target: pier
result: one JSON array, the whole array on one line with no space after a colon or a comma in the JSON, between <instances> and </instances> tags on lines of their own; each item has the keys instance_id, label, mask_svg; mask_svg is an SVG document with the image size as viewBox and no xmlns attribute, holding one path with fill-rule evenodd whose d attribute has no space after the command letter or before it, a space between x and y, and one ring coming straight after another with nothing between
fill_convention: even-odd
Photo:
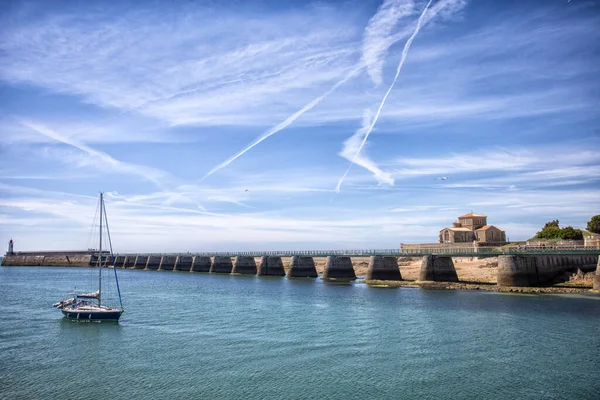
<instances>
[{"instance_id":1,"label":"pier","mask_svg":"<svg viewBox=\"0 0 600 400\"><path fill-rule=\"evenodd\" d=\"M103 256L107 264L122 269L126 269L254 275L263 276L286 276L290 278L315 278L319 276L315 267L314 257L327 258L321 279L352 281L357 278L351 258L369 257L369 267L364 280L399 281L403 279L398 260L404 257L422 257L418 281L429 282L459 282L453 259L457 257L498 257L497 285L507 287L522 287L551 285L567 272L581 270L587 272L595 271L594 290L600 290L599 248L509 248L487 247L435 248L429 247L421 249L412 247L408 252L396 249L268 251L177 253L123 253L113 255L112 260L107 252ZM81 267L98 266L97 254L91 251L41 252L12 252L5 255L2 261L2 266L64 266ZM287 271L284 267L283 258L290 258Z\"/></svg>"}]
</instances>

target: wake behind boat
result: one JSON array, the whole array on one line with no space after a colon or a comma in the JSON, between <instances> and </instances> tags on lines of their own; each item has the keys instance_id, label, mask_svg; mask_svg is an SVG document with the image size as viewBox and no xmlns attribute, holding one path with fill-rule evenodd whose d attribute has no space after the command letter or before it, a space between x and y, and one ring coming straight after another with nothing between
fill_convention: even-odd
<instances>
[{"instance_id":1,"label":"wake behind boat","mask_svg":"<svg viewBox=\"0 0 600 400\"><path fill-rule=\"evenodd\" d=\"M112 246L104 202L103 193L100 193L99 207L99 246L97 258L98 262L98 285L96 291L76 294L72 292L65 296L61 301L52 305L61 310L66 318L79 321L92 321L96 322L107 321L117 322L124 311L123 309L119 287L116 268L114 268L114 259L112 250ZM103 268L112 265L118 297L119 306L103 304ZM106 231L108 245L110 250L109 254L102 252L103 240L103 223Z\"/></svg>"}]
</instances>

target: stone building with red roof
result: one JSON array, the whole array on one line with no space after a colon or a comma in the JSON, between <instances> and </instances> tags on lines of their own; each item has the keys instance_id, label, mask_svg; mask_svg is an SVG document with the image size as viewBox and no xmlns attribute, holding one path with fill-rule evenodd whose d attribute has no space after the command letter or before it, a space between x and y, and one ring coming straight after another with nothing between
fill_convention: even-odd
<instances>
[{"instance_id":1,"label":"stone building with red roof","mask_svg":"<svg viewBox=\"0 0 600 400\"><path fill-rule=\"evenodd\" d=\"M506 235L504 231L492 225L487 225L487 216L471 212L462 216L458 217L458 222L454 222L452 226L441 230L439 234L439 243L469 243L476 242L496 245L506 243Z\"/></svg>"}]
</instances>

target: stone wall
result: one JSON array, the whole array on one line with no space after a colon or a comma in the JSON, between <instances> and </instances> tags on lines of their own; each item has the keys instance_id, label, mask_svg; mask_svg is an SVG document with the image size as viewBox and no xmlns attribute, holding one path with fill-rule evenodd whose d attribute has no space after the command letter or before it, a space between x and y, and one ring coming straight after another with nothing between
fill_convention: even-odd
<instances>
[{"instance_id":1,"label":"stone wall","mask_svg":"<svg viewBox=\"0 0 600 400\"><path fill-rule=\"evenodd\" d=\"M238 274L247 274L256 275L257 271L256 263L254 257L250 256L237 256L235 260L232 271L231 273Z\"/></svg>"},{"instance_id":2,"label":"stone wall","mask_svg":"<svg viewBox=\"0 0 600 400\"><path fill-rule=\"evenodd\" d=\"M285 276L285 272L282 260L280 256L263 256L261 258L257 273L257 275L262 276Z\"/></svg>"},{"instance_id":3,"label":"stone wall","mask_svg":"<svg viewBox=\"0 0 600 400\"><path fill-rule=\"evenodd\" d=\"M231 257L227 256L215 256L210 270L211 273L226 273L228 274L232 272L233 266L232 262Z\"/></svg>"},{"instance_id":4,"label":"stone wall","mask_svg":"<svg viewBox=\"0 0 600 400\"><path fill-rule=\"evenodd\" d=\"M462 249L467 248L474 248L474 244L472 241L467 243L435 243L413 244L407 244L401 243L400 247L403 252L407 251L412 252L417 252L422 250L439 249L451 249L458 248Z\"/></svg>"},{"instance_id":5,"label":"stone wall","mask_svg":"<svg viewBox=\"0 0 600 400\"><path fill-rule=\"evenodd\" d=\"M212 265L211 258L207 256L195 256L192 264L191 271L196 272L209 272L211 268Z\"/></svg>"},{"instance_id":6,"label":"stone wall","mask_svg":"<svg viewBox=\"0 0 600 400\"><path fill-rule=\"evenodd\" d=\"M177 256L163 256L162 259L159 269L162 270L166 271L170 271L174 270L176 261L177 261Z\"/></svg>"},{"instance_id":7,"label":"stone wall","mask_svg":"<svg viewBox=\"0 0 600 400\"><path fill-rule=\"evenodd\" d=\"M126 256L124 261L123 268L125 268L130 269L134 267L137 256Z\"/></svg>"},{"instance_id":8,"label":"stone wall","mask_svg":"<svg viewBox=\"0 0 600 400\"><path fill-rule=\"evenodd\" d=\"M376 256L371 256L366 276L365 277L366 280L402 280L401 274L396 257Z\"/></svg>"},{"instance_id":9,"label":"stone wall","mask_svg":"<svg viewBox=\"0 0 600 400\"><path fill-rule=\"evenodd\" d=\"M145 268L149 270L158 270L162 261L162 257L160 256L149 256Z\"/></svg>"},{"instance_id":10,"label":"stone wall","mask_svg":"<svg viewBox=\"0 0 600 400\"><path fill-rule=\"evenodd\" d=\"M565 272L581 269L584 271L593 271L594 267L597 269L598 256L592 256L543 255L527 256L503 255L498 257L497 282L499 286L535 286L551 284L558 280L563 280Z\"/></svg>"},{"instance_id":11,"label":"stone wall","mask_svg":"<svg viewBox=\"0 0 600 400\"><path fill-rule=\"evenodd\" d=\"M600 249L600 234L592 234L594 235L586 236L584 238L584 246L589 247L595 248L596 249Z\"/></svg>"},{"instance_id":12,"label":"stone wall","mask_svg":"<svg viewBox=\"0 0 600 400\"><path fill-rule=\"evenodd\" d=\"M115 260L115 267L119 268L123 268L124 266L125 256L117 256Z\"/></svg>"},{"instance_id":13,"label":"stone wall","mask_svg":"<svg viewBox=\"0 0 600 400\"><path fill-rule=\"evenodd\" d=\"M597 262L596 272L595 273L593 287L594 290L600 291L600 256Z\"/></svg>"},{"instance_id":14,"label":"stone wall","mask_svg":"<svg viewBox=\"0 0 600 400\"><path fill-rule=\"evenodd\" d=\"M287 277L318 277L313 257L303 256L293 256L291 259L290 266L287 273Z\"/></svg>"},{"instance_id":15,"label":"stone wall","mask_svg":"<svg viewBox=\"0 0 600 400\"><path fill-rule=\"evenodd\" d=\"M191 271L191 269L193 262L193 257L191 256L179 256L176 263L175 268L175 270L182 271L187 271L187 272Z\"/></svg>"},{"instance_id":16,"label":"stone wall","mask_svg":"<svg viewBox=\"0 0 600 400\"><path fill-rule=\"evenodd\" d=\"M148 261L149 256L136 256L135 264L134 265L134 269L145 269Z\"/></svg>"},{"instance_id":17,"label":"stone wall","mask_svg":"<svg viewBox=\"0 0 600 400\"><path fill-rule=\"evenodd\" d=\"M419 273L419 281L457 282L458 282L458 277L451 257L437 256L424 256Z\"/></svg>"},{"instance_id":18,"label":"stone wall","mask_svg":"<svg viewBox=\"0 0 600 400\"><path fill-rule=\"evenodd\" d=\"M49 253L46 255L21 255L17 254L13 255L7 255L2 258L2 265L5 266L86 266L90 266L91 262L91 254L71 254Z\"/></svg>"},{"instance_id":19,"label":"stone wall","mask_svg":"<svg viewBox=\"0 0 600 400\"><path fill-rule=\"evenodd\" d=\"M327 258L325 267L323 273L322 279L338 279L351 280L356 279L355 271L354 271L351 258L348 256L328 256Z\"/></svg>"}]
</instances>

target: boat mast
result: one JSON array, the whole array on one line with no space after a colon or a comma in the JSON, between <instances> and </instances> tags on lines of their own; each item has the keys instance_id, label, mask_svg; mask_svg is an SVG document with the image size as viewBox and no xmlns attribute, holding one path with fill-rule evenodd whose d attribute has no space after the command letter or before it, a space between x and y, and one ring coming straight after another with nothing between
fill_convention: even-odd
<instances>
[{"instance_id":1,"label":"boat mast","mask_svg":"<svg viewBox=\"0 0 600 400\"><path fill-rule=\"evenodd\" d=\"M100 235L99 246L99 277L98 300L98 306L102 305L101 304L101 300L102 278L102 230L103 208L103 194L104 193L100 192L100 224L99 231Z\"/></svg>"},{"instance_id":2,"label":"boat mast","mask_svg":"<svg viewBox=\"0 0 600 400\"><path fill-rule=\"evenodd\" d=\"M109 227L107 214L104 203L103 208L105 223L106 230L108 241L108 245L110 252L110 262L112 266L115 278L116 286L119 299L120 306L123 311L123 306L122 301L119 284L117 274L117 269L115 264L115 260L113 252L112 244Z\"/></svg>"}]
</instances>

